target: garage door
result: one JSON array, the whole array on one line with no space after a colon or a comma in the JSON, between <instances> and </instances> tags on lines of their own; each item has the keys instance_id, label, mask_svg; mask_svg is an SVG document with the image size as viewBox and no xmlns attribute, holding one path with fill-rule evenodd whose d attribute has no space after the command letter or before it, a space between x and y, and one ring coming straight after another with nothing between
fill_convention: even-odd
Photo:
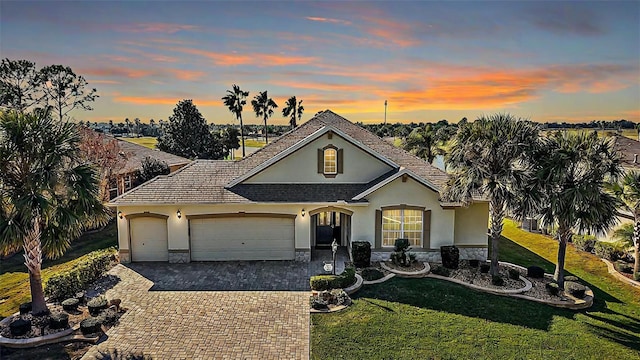
<instances>
[{"instance_id":1,"label":"garage door","mask_svg":"<svg viewBox=\"0 0 640 360\"><path fill-rule=\"evenodd\" d=\"M137 217L130 220L131 251L132 261L168 261L168 247L167 222L165 218L143 217Z\"/></svg>"},{"instance_id":2,"label":"garage door","mask_svg":"<svg viewBox=\"0 0 640 360\"><path fill-rule=\"evenodd\" d=\"M191 257L192 261L258 260L291 260L295 259L294 234L294 218L251 217L247 216L239 218L190 219L190 235Z\"/></svg>"}]
</instances>

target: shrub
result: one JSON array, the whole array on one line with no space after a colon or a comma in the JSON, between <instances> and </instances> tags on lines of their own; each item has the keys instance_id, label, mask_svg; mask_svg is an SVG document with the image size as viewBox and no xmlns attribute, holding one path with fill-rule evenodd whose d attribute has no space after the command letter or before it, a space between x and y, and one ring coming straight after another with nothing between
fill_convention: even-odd
<instances>
[{"instance_id":1,"label":"shrub","mask_svg":"<svg viewBox=\"0 0 640 360\"><path fill-rule=\"evenodd\" d=\"M564 276L564 280L566 281L570 281L577 282L579 281L579 278L575 276L569 275L568 276Z\"/></svg>"},{"instance_id":2,"label":"shrub","mask_svg":"<svg viewBox=\"0 0 640 360\"><path fill-rule=\"evenodd\" d=\"M473 268L477 268L480 264L480 261L476 259L471 259L473 260L468 260L469 264L469 266Z\"/></svg>"},{"instance_id":3,"label":"shrub","mask_svg":"<svg viewBox=\"0 0 640 360\"><path fill-rule=\"evenodd\" d=\"M367 268L363 269L361 274L364 280L371 281L380 279L385 276L384 275L379 269L375 268Z\"/></svg>"},{"instance_id":4,"label":"shrub","mask_svg":"<svg viewBox=\"0 0 640 360\"><path fill-rule=\"evenodd\" d=\"M581 299L585 297L586 286L582 285L582 284L570 281L565 281L565 290L575 297Z\"/></svg>"},{"instance_id":5,"label":"shrub","mask_svg":"<svg viewBox=\"0 0 640 360\"><path fill-rule=\"evenodd\" d=\"M408 253L411 249L408 239L396 239L394 246L394 252L391 253L390 258L395 265L407 267L410 266L413 261L415 261L415 257Z\"/></svg>"},{"instance_id":6,"label":"shrub","mask_svg":"<svg viewBox=\"0 0 640 360\"><path fill-rule=\"evenodd\" d=\"M355 241L351 243L353 261L355 266L359 268L365 268L370 266L371 254L371 243L364 241Z\"/></svg>"},{"instance_id":7,"label":"shrub","mask_svg":"<svg viewBox=\"0 0 640 360\"><path fill-rule=\"evenodd\" d=\"M68 321L69 317L66 313L60 312L51 313L51 314L49 318L49 324L50 328L55 329L60 329L69 327Z\"/></svg>"},{"instance_id":8,"label":"shrub","mask_svg":"<svg viewBox=\"0 0 640 360\"><path fill-rule=\"evenodd\" d=\"M330 289L333 283L336 276L334 275L319 275L315 276L310 277L310 286L312 290L321 291Z\"/></svg>"},{"instance_id":9,"label":"shrub","mask_svg":"<svg viewBox=\"0 0 640 360\"><path fill-rule=\"evenodd\" d=\"M432 267L431 272L434 274L446 277L449 277L450 275L450 270L447 268L443 266L437 266L433 268Z\"/></svg>"},{"instance_id":10,"label":"shrub","mask_svg":"<svg viewBox=\"0 0 640 360\"><path fill-rule=\"evenodd\" d=\"M355 282L355 275L356 273L355 268L351 267L346 267L342 274L338 275L339 280L339 284L338 288L345 288L350 286L354 284Z\"/></svg>"},{"instance_id":11,"label":"shrub","mask_svg":"<svg viewBox=\"0 0 640 360\"><path fill-rule=\"evenodd\" d=\"M19 310L20 314L25 314L29 313L32 309L32 304L31 302L27 302L19 305Z\"/></svg>"},{"instance_id":12,"label":"shrub","mask_svg":"<svg viewBox=\"0 0 640 360\"><path fill-rule=\"evenodd\" d=\"M95 251L87 255L87 258L77 264L69 271L52 275L47 282L44 290L47 297L58 300L74 297L75 294L83 290L91 283L99 278L110 268L112 263L116 260L116 251L113 247L108 249Z\"/></svg>"},{"instance_id":13,"label":"shrub","mask_svg":"<svg viewBox=\"0 0 640 360\"><path fill-rule=\"evenodd\" d=\"M490 265L488 264L482 264L481 266L480 264L480 269L481 273L488 273L490 269Z\"/></svg>"},{"instance_id":14,"label":"shrub","mask_svg":"<svg viewBox=\"0 0 640 360\"><path fill-rule=\"evenodd\" d=\"M31 321L29 320L20 318L20 319L14 321L9 325L10 329L10 333L14 336L20 336L24 335L30 331L31 329Z\"/></svg>"},{"instance_id":15,"label":"shrub","mask_svg":"<svg viewBox=\"0 0 640 360\"><path fill-rule=\"evenodd\" d=\"M311 296L310 301L310 305L313 309L318 310L327 310L328 308L328 302L325 300L317 296Z\"/></svg>"},{"instance_id":16,"label":"shrub","mask_svg":"<svg viewBox=\"0 0 640 360\"><path fill-rule=\"evenodd\" d=\"M450 269L457 269L459 261L459 249L455 246L440 246L442 261L443 266Z\"/></svg>"},{"instance_id":17,"label":"shrub","mask_svg":"<svg viewBox=\"0 0 640 360\"><path fill-rule=\"evenodd\" d=\"M492 276L492 284L496 286L504 286L505 282L503 278L497 275L493 275L495 276Z\"/></svg>"},{"instance_id":18,"label":"shrub","mask_svg":"<svg viewBox=\"0 0 640 360\"><path fill-rule=\"evenodd\" d=\"M331 293L333 301L336 305L346 305L349 303L350 299L348 295L344 290L340 289L333 289L335 290L331 290Z\"/></svg>"},{"instance_id":19,"label":"shrub","mask_svg":"<svg viewBox=\"0 0 640 360\"><path fill-rule=\"evenodd\" d=\"M92 299L87 303L87 307L89 311L89 312L92 316L96 316L101 313L100 312L108 307L108 303L105 297L100 296Z\"/></svg>"},{"instance_id":20,"label":"shrub","mask_svg":"<svg viewBox=\"0 0 640 360\"><path fill-rule=\"evenodd\" d=\"M558 296L560 289L557 283L553 282L549 283L548 282L545 286L547 290L551 295Z\"/></svg>"},{"instance_id":21,"label":"shrub","mask_svg":"<svg viewBox=\"0 0 640 360\"><path fill-rule=\"evenodd\" d=\"M594 251L594 247L597 241L595 236L591 235L580 235L576 234L572 236L572 241L575 247L581 251L590 252L590 253Z\"/></svg>"},{"instance_id":22,"label":"shrub","mask_svg":"<svg viewBox=\"0 0 640 360\"><path fill-rule=\"evenodd\" d=\"M633 277L635 281L640 281L640 272L639 272L635 274L634 275Z\"/></svg>"},{"instance_id":23,"label":"shrub","mask_svg":"<svg viewBox=\"0 0 640 360\"><path fill-rule=\"evenodd\" d=\"M338 275L322 275L312 276L310 279L310 286L312 290L321 291L333 289L337 289L349 287L351 285L355 282L355 269L352 267L346 267L342 274Z\"/></svg>"},{"instance_id":24,"label":"shrub","mask_svg":"<svg viewBox=\"0 0 640 360\"><path fill-rule=\"evenodd\" d=\"M595 254L600 257L606 259L610 261L615 261L624 255L624 253L617 244L608 242L598 241L594 247Z\"/></svg>"},{"instance_id":25,"label":"shrub","mask_svg":"<svg viewBox=\"0 0 640 360\"><path fill-rule=\"evenodd\" d=\"M67 311L73 311L77 310L78 304L79 304L79 300L76 298L70 298L65 300L61 303L61 304L64 310Z\"/></svg>"},{"instance_id":26,"label":"shrub","mask_svg":"<svg viewBox=\"0 0 640 360\"><path fill-rule=\"evenodd\" d=\"M531 266L527 268L527 276L533 278L543 278L544 276L544 269L538 266Z\"/></svg>"},{"instance_id":27,"label":"shrub","mask_svg":"<svg viewBox=\"0 0 640 360\"><path fill-rule=\"evenodd\" d=\"M116 311L112 309L106 309L100 313L97 317L100 322L101 323L107 325L114 325L118 318L118 315Z\"/></svg>"},{"instance_id":28,"label":"shrub","mask_svg":"<svg viewBox=\"0 0 640 360\"><path fill-rule=\"evenodd\" d=\"M509 278L514 280L518 280L520 276L520 272L518 270L510 268L511 269L508 269Z\"/></svg>"},{"instance_id":29,"label":"shrub","mask_svg":"<svg viewBox=\"0 0 640 360\"><path fill-rule=\"evenodd\" d=\"M618 261L613 264L618 272L632 274L633 272L633 267L629 264L623 261Z\"/></svg>"},{"instance_id":30,"label":"shrub","mask_svg":"<svg viewBox=\"0 0 640 360\"><path fill-rule=\"evenodd\" d=\"M101 332L101 324L100 319L99 319L95 317L91 317L81 321L80 326L81 331L85 335Z\"/></svg>"}]
</instances>

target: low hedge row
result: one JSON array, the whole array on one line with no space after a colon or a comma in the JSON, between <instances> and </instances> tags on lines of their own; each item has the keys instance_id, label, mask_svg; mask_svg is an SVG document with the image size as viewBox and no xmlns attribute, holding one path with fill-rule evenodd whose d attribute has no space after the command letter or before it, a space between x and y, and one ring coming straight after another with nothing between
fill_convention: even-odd
<instances>
[{"instance_id":1,"label":"low hedge row","mask_svg":"<svg viewBox=\"0 0 640 360\"><path fill-rule=\"evenodd\" d=\"M88 254L85 259L77 264L70 271L55 274L50 277L46 284L44 291L46 296L54 300L59 300L74 297L75 294L85 289L88 285L102 276L105 272L111 268L112 264L116 259L116 249L112 247L107 249L95 251Z\"/></svg>"},{"instance_id":2,"label":"low hedge row","mask_svg":"<svg viewBox=\"0 0 640 360\"><path fill-rule=\"evenodd\" d=\"M572 242L576 248L582 251L589 252L593 252L597 241L596 237L592 235L586 235L574 234L572 237Z\"/></svg>"},{"instance_id":3,"label":"low hedge row","mask_svg":"<svg viewBox=\"0 0 640 360\"><path fill-rule=\"evenodd\" d=\"M606 259L610 261L616 261L624 256L624 252L623 252L618 244L614 243L607 242L601 241L595 242L594 250L596 255L602 258Z\"/></svg>"},{"instance_id":4,"label":"low hedge row","mask_svg":"<svg viewBox=\"0 0 640 360\"><path fill-rule=\"evenodd\" d=\"M355 282L355 268L351 267L347 267L340 275L322 275L312 276L310 279L310 286L312 290L321 291L333 289L338 289L345 288L351 285Z\"/></svg>"}]
</instances>

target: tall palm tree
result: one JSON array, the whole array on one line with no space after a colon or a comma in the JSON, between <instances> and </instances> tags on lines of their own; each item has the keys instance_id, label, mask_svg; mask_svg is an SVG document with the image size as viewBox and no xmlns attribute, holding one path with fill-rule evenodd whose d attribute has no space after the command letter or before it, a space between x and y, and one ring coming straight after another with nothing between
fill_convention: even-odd
<instances>
[{"instance_id":1,"label":"tall palm tree","mask_svg":"<svg viewBox=\"0 0 640 360\"><path fill-rule=\"evenodd\" d=\"M130 122L129 118L125 118L125 122L127 129L127 133L130 137L131 133L131 120Z\"/></svg>"},{"instance_id":2,"label":"tall palm tree","mask_svg":"<svg viewBox=\"0 0 640 360\"><path fill-rule=\"evenodd\" d=\"M286 103L285 108L283 108L282 113L284 117L290 116L290 125L292 129L298 126L297 124L301 119L304 109L302 105L303 100L297 101L296 97L293 96L288 99Z\"/></svg>"},{"instance_id":3,"label":"tall palm tree","mask_svg":"<svg viewBox=\"0 0 640 360\"><path fill-rule=\"evenodd\" d=\"M222 98L224 105L228 107L229 111L233 113L240 122L241 137L242 147L242 153L243 159L245 156L245 150L244 127L242 117L243 106L247 104L245 99L249 96L249 91L242 91L238 85L234 84L233 83L232 90L227 90L227 94Z\"/></svg>"},{"instance_id":4,"label":"tall palm tree","mask_svg":"<svg viewBox=\"0 0 640 360\"><path fill-rule=\"evenodd\" d=\"M262 116L264 121L264 127L265 141L268 145L268 135L267 122L268 118L272 116L274 111L273 109L277 108L278 106L273 99L268 97L267 91L263 91L254 97L254 100L251 101L256 117Z\"/></svg>"},{"instance_id":5,"label":"tall palm tree","mask_svg":"<svg viewBox=\"0 0 640 360\"><path fill-rule=\"evenodd\" d=\"M528 198L522 197L525 187L533 176L532 169L527 160L528 155L535 147L539 138L538 127L532 123L506 114L497 114L487 117L481 117L474 122L460 128L455 137L446 161L452 172L452 175L443 196L447 200L468 203L472 202L474 197L481 197L489 201L490 211L491 275L498 275L499 271L498 255L499 249L499 241L503 227L503 221L509 209L515 209L522 201L531 202Z\"/></svg>"},{"instance_id":6,"label":"tall palm tree","mask_svg":"<svg viewBox=\"0 0 640 360\"><path fill-rule=\"evenodd\" d=\"M443 151L440 146L442 142L438 137L436 132L430 124L428 124L423 127L417 127L411 131L411 132L404 141L404 149L427 161L431 164L438 154L443 154Z\"/></svg>"},{"instance_id":7,"label":"tall palm tree","mask_svg":"<svg viewBox=\"0 0 640 360\"><path fill-rule=\"evenodd\" d=\"M634 248L634 255L635 259L633 272L636 277L640 269L640 172L636 171L629 171L625 173L620 182L608 184L608 187L621 201L622 208L633 215L634 221L631 242Z\"/></svg>"},{"instance_id":8,"label":"tall palm tree","mask_svg":"<svg viewBox=\"0 0 640 360\"><path fill-rule=\"evenodd\" d=\"M616 223L616 217L619 200L605 188L606 180L616 180L621 173L620 160L614 150L611 139L599 138L595 132L576 134L565 132L556 132L545 139L534 157L536 169L535 187L541 189L543 195L538 212L542 224L546 226L557 226L557 236L559 244L556 268L554 274L554 279L560 287L564 288L564 263L567 244L574 230L595 232L604 232Z\"/></svg>"},{"instance_id":9,"label":"tall palm tree","mask_svg":"<svg viewBox=\"0 0 640 360\"><path fill-rule=\"evenodd\" d=\"M0 114L0 174L0 254L13 253L22 247L29 276L33 314L48 313L44 297L41 273L42 257L57 258L69 248L71 241L80 236L86 226L104 225L108 219L106 210L98 199L99 187L99 176L96 170L88 164L78 163L80 138L74 124L54 122L46 111L36 114L19 114L13 111Z\"/></svg>"}]
</instances>

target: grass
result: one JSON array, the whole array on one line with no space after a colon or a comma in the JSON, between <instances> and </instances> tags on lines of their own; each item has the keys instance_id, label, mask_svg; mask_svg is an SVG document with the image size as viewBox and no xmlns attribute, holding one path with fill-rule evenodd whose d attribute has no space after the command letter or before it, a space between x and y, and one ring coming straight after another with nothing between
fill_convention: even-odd
<instances>
[{"instance_id":1,"label":"grass","mask_svg":"<svg viewBox=\"0 0 640 360\"><path fill-rule=\"evenodd\" d=\"M21 252L8 259L1 261L0 272L0 319L17 312L19 304L30 301L30 293L28 273L26 267L23 263L24 260ZM93 251L110 247L111 246L117 246L117 228L115 222L108 225L105 229L99 232L90 234L86 234L72 243L71 247L61 258L54 260L44 260L42 273L43 281L43 286L51 275L55 273L65 271L70 269L77 263L83 260L85 255Z\"/></svg>"},{"instance_id":2,"label":"grass","mask_svg":"<svg viewBox=\"0 0 640 360\"><path fill-rule=\"evenodd\" d=\"M265 146L265 144L266 144L264 140L250 139L246 139L245 137L245 147L252 147L261 148Z\"/></svg>"},{"instance_id":3,"label":"grass","mask_svg":"<svg viewBox=\"0 0 640 360\"><path fill-rule=\"evenodd\" d=\"M157 138L153 137L125 138L124 137L119 139L140 145L141 145L150 149L155 149L156 147L157 142Z\"/></svg>"},{"instance_id":4,"label":"grass","mask_svg":"<svg viewBox=\"0 0 640 360\"><path fill-rule=\"evenodd\" d=\"M570 311L532 302L476 292L452 283L431 279L393 279L382 284L367 286L354 295L354 305L344 311L332 314L312 314L311 345L313 359L331 358L404 359L577 359L640 358L640 290L624 284L608 275L605 264L593 255L579 252L570 246L567 257L567 268L594 290L596 298L594 306L586 311ZM505 238L501 243L500 259L525 266L539 265L549 272L553 271L558 243L549 238L519 230L514 222L506 221L503 234Z\"/></svg>"}]
</instances>

